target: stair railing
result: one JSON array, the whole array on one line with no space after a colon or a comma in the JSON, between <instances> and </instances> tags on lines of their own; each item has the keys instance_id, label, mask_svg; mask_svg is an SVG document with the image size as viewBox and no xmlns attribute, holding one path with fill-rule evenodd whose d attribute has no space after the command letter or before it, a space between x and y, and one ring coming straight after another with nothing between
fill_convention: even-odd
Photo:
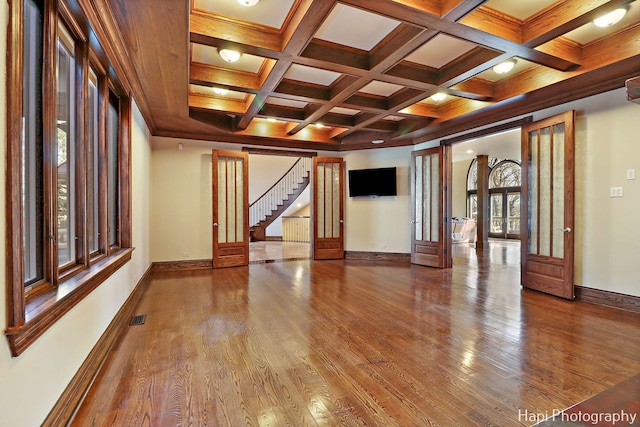
<instances>
[{"instance_id":1,"label":"stair railing","mask_svg":"<svg viewBox=\"0 0 640 427\"><path fill-rule=\"evenodd\" d=\"M249 206L249 212L250 226L254 226L277 210L278 206L283 204L294 191L302 183L304 178L309 175L312 163L312 158L308 157L300 157L288 171L261 196Z\"/></svg>"}]
</instances>

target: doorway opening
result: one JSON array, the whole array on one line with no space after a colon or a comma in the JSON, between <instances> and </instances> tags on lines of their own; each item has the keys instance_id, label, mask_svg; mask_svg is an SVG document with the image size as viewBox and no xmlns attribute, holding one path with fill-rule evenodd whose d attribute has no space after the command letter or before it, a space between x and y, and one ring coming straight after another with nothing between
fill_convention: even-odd
<instances>
[{"instance_id":1,"label":"doorway opening","mask_svg":"<svg viewBox=\"0 0 640 427\"><path fill-rule=\"evenodd\" d=\"M310 175L312 160L311 156L300 156L300 153L284 152L280 153L273 150L250 150L249 155L249 224L250 228L249 257L249 264L310 259L311 218L310 199Z\"/></svg>"},{"instance_id":2,"label":"doorway opening","mask_svg":"<svg viewBox=\"0 0 640 427\"><path fill-rule=\"evenodd\" d=\"M504 131L456 143L452 148L452 231L452 250L454 266L473 264L481 260L485 262L507 265L519 268L520 262L520 207L521 181L521 128L517 127ZM483 218L478 218L478 192L479 184L485 186L487 207ZM485 176L478 176L478 156L485 156L486 168ZM485 240L479 244L478 240L483 238L477 233L484 228L486 235Z\"/></svg>"}]
</instances>

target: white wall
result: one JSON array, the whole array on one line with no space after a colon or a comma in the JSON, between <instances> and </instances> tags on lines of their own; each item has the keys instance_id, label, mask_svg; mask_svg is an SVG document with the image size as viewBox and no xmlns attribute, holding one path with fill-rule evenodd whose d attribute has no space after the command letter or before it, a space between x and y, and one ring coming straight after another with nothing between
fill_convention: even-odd
<instances>
[{"instance_id":1,"label":"white wall","mask_svg":"<svg viewBox=\"0 0 640 427\"><path fill-rule=\"evenodd\" d=\"M576 151L576 283L584 286L632 295L640 296L640 280L637 274L638 255L640 251L640 228L637 220L640 216L640 146L637 133L637 122L640 118L640 106L626 101L624 90L618 90L590 98L577 106ZM623 198L609 198L610 187L623 187ZM636 169L637 180L626 180L627 169Z\"/></svg>"},{"instance_id":2,"label":"white wall","mask_svg":"<svg viewBox=\"0 0 640 427\"><path fill-rule=\"evenodd\" d=\"M241 150L242 146L237 144L221 143L160 137L153 137L152 142L152 215L150 220L152 241L151 248L151 261L166 261L208 259L212 259L212 204L211 155L212 149ZM292 157L270 156L252 156L249 161L250 191L257 198L276 181L296 160ZM253 162L265 165L270 170L262 172L252 171ZM258 190L253 190L253 181L260 183ZM183 143L183 150L178 150L178 143Z\"/></svg>"},{"instance_id":3,"label":"white wall","mask_svg":"<svg viewBox=\"0 0 640 427\"><path fill-rule=\"evenodd\" d=\"M71 310L18 357L11 357L7 339L3 338L0 348L0 424L4 426L36 426L40 425L102 334L150 264L149 255L149 191L150 187L149 172L150 157L149 132L137 108L134 104L132 123L132 216L133 242L136 248L130 261ZM0 56L0 134L3 172L0 176L0 200L5 200L6 158L6 87L5 72L7 13L7 3L0 3L0 44L2 51ZM6 285L5 239L6 231L4 211L0 217L0 287L5 293ZM0 330L4 331L6 327L6 306L3 301L0 305Z\"/></svg>"},{"instance_id":4,"label":"white wall","mask_svg":"<svg viewBox=\"0 0 640 427\"><path fill-rule=\"evenodd\" d=\"M350 198L345 189L345 232L346 236L345 247L346 251L363 251L405 253L409 253L411 244L410 233L411 210L410 195L410 172L412 147L399 147L357 151L351 152L344 155L346 170L387 167L397 167L397 196L381 197ZM346 179L345 188L348 188L348 175Z\"/></svg>"}]
</instances>

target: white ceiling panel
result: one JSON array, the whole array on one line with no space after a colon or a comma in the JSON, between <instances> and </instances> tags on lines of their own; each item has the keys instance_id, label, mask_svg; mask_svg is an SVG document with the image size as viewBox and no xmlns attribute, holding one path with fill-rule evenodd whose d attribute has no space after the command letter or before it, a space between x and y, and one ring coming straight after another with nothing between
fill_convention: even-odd
<instances>
[{"instance_id":1,"label":"white ceiling panel","mask_svg":"<svg viewBox=\"0 0 640 427\"><path fill-rule=\"evenodd\" d=\"M340 4L337 4L315 35L316 38L327 41L368 51L370 50L388 35L395 27L399 25L398 21L385 17Z\"/></svg>"},{"instance_id":2,"label":"white ceiling panel","mask_svg":"<svg viewBox=\"0 0 640 427\"><path fill-rule=\"evenodd\" d=\"M341 74L326 70L304 66L304 65L293 64L286 73L284 77L288 79L304 82L322 85L329 86L337 79L341 76Z\"/></svg>"},{"instance_id":3,"label":"white ceiling panel","mask_svg":"<svg viewBox=\"0 0 640 427\"><path fill-rule=\"evenodd\" d=\"M443 34L439 34L427 43L406 57L405 59L412 62L438 69L444 66L450 62L476 47L478 45Z\"/></svg>"}]
</instances>

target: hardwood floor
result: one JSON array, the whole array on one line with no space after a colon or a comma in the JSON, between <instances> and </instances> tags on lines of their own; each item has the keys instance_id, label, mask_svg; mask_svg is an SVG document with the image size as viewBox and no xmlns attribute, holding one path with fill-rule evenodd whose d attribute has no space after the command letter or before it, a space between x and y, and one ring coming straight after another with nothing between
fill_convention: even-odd
<instances>
[{"instance_id":1,"label":"hardwood floor","mask_svg":"<svg viewBox=\"0 0 640 427\"><path fill-rule=\"evenodd\" d=\"M496 245L478 255L467 247L455 245L454 269L443 271L402 263L354 260L298 261L257 264L242 268L155 273L136 314L146 314L146 324L128 327L108 358L71 425L80 426L173 426L177 425L228 426L364 426L516 426L533 424L523 415L563 409L592 396L640 372L640 314L557 298L519 288L518 246Z\"/></svg>"},{"instance_id":2,"label":"hardwood floor","mask_svg":"<svg viewBox=\"0 0 640 427\"><path fill-rule=\"evenodd\" d=\"M280 261L286 261L310 259L310 243L306 242L274 241L258 241L249 243L250 255L249 256L250 264Z\"/></svg>"}]
</instances>

